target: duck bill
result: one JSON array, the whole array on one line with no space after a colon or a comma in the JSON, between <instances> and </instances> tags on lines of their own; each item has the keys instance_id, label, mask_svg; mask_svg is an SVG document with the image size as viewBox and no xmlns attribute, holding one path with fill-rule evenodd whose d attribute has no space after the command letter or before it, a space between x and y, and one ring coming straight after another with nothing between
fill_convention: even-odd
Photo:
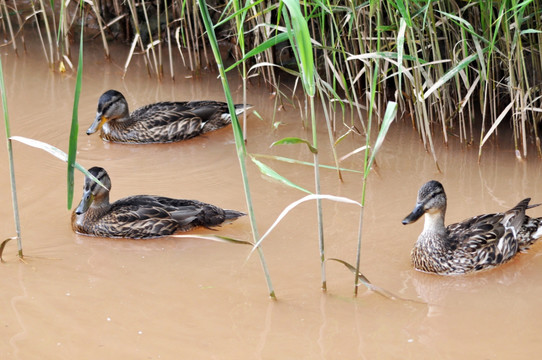
<instances>
[{"instance_id":1,"label":"duck bill","mask_svg":"<svg viewBox=\"0 0 542 360\"><path fill-rule=\"evenodd\" d=\"M89 192L84 192L82 199L75 211L76 215L80 215L84 213L88 210L94 199L94 196L88 191Z\"/></svg>"},{"instance_id":2,"label":"duck bill","mask_svg":"<svg viewBox=\"0 0 542 360\"><path fill-rule=\"evenodd\" d=\"M100 113L98 113L94 121L91 125L86 132L88 136L94 133L100 129L107 120L107 118L103 115Z\"/></svg>"},{"instance_id":3,"label":"duck bill","mask_svg":"<svg viewBox=\"0 0 542 360\"><path fill-rule=\"evenodd\" d=\"M424 213L425 212L422 204L416 204L416 205L413 211L406 217L402 220L402 224L405 225L412 223L418 220Z\"/></svg>"}]
</instances>

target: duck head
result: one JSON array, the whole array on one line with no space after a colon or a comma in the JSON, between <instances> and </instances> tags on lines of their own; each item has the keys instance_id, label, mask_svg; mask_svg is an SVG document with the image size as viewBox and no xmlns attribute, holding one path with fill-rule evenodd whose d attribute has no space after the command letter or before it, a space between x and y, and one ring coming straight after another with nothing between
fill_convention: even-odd
<instances>
[{"instance_id":1,"label":"duck head","mask_svg":"<svg viewBox=\"0 0 542 360\"><path fill-rule=\"evenodd\" d=\"M107 121L120 119L129 118L129 111L127 102L124 96L119 92L115 90L110 90L101 95L98 104L97 113L94 121L86 132L88 136L101 129Z\"/></svg>"},{"instance_id":2,"label":"duck head","mask_svg":"<svg viewBox=\"0 0 542 360\"><path fill-rule=\"evenodd\" d=\"M89 176L85 177L82 199L75 211L75 215L80 215L86 212L91 206L96 207L109 205L109 191L111 188L111 181L105 169L98 167L94 167L88 170L90 174L91 174L101 182L106 188L105 188L96 182Z\"/></svg>"},{"instance_id":3,"label":"duck head","mask_svg":"<svg viewBox=\"0 0 542 360\"><path fill-rule=\"evenodd\" d=\"M441 183L435 180L431 180L423 185L418 192L417 201L413 211L401 221L405 225L415 222L423 215L427 213L432 214L440 213L443 218L446 210L447 198L443 187Z\"/></svg>"}]
</instances>

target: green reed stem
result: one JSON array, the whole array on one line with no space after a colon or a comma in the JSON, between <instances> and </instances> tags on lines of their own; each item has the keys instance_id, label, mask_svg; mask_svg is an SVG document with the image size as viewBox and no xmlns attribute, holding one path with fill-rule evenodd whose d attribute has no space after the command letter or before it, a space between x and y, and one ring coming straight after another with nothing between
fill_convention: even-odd
<instances>
[{"instance_id":1,"label":"green reed stem","mask_svg":"<svg viewBox=\"0 0 542 360\"><path fill-rule=\"evenodd\" d=\"M372 74L372 78L371 93L369 105L368 124L366 136L366 146L364 154L364 171L362 181L362 193L360 214L358 232L358 239L356 257L356 267L354 287L354 293L357 297L359 280L358 275L360 271L361 251L363 221L363 217L365 205L365 200L367 183L367 179L370 168L369 154L370 150L370 137L373 119L372 111L375 100L378 74L379 68L379 64L378 60L375 60L375 65Z\"/></svg>"},{"instance_id":2,"label":"green reed stem","mask_svg":"<svg viewBox=\"0 0 542 360\"><path fill-rule=\"evenodd\" d=\"M2 62L0 56L0 89L1 93L4 118L5 131L7 148L9 160L9 165L11 188L13 210L16 229L18 249L18 255L20 259L23 259L23 253L21 233L20 220L19 216L17 195L14 168L13 152L12 148L8 111L4 79Z\"/></svg>"},{"instance_id":3,"label":"green reed stem","mask_svg":"<svg viewBox=\"0 0 542 360\"><path fill-rule=\"evenodd\" d=\"M236 15L235 18L236 25L237 37L242 59L244 59L246 54L244 25L246 17L247 10L239 11L240 9L239 0L233 0L233 7ZM245 59L242 62L242 69L241 74L243 85L243 104L246 105L247 99L247 65ZM243 139L247 140L247 112L243 112Z\"/></svg>"},{"instance_id":4,"label":"green reed stem","mask_svg":"<svg viewBox=\"0 0 542 360\"><path fill-rule=\"evenodd\" d=\"M376 59L374 61L374 68L369 70L369 75L371 79L369 109L367 120L368 122L366 135L366 142L364 155L364 172L362 180L362 194L358 233L358 239L356 257L356 268L354 286L354 295L357 296L358 292L360 266L363 223L363 219L365 204L365 200L368 174L371 167L371 162L369 157L370 147L370 141L373 119L373 111L377 90L380 60ZM380 30L377 30L377 43L376 48L378 53L380 50ZM379 29L380 23L380 11L376 11L377 25L377 29Z\"/></svg>"},{"instance_id":5,"label":"green reed stem","mask_svg":"<svg viewBox=\"0 0 542 360\"><path fill-rule=\"evenodd\" d=\"M283 17L288 29L288 33L294 52L296 61L299 68L304 91L309 101L312 132L312 142L314 162L315 191L317 196L320 195L320 181L317 133L317 126L314 102L316 87L314 63L314 54L309 29L306 18L303 15L299 2L294 0L283 0L288 10L289 15L283 12ZM324 236L323 225L323 214L322 210L321 199L317 198L318 237L321 265L321 272L322 290L327 291L327 284L325 270Z\"/></svg>"},{"instance_id":6,"label":"green reed stem","mask_svg":"<svg viewBox=\"0 0 542 360\"><path fill-rule=\"evenodd\" d=\"M323 291L327 291L326 269L325 265L326 261L325 256L324 241L323 218L322 203L320 198L317 198L317 210L318 230L319 248L321 264L321 280L322 282L321 287ZM321 194L320 178L318 150L317 133L317 129L314 101L314 96L309 96L311 116L313 139L312 147L317 150L313 153L314 163L315 191L317 196Z\"/></svg>"},{"instance_id":7,"label":"green reed stem","mask_svg":"<svg viewBox=\"0 0 542 360\"><path fill-rule=\"evenodd\" d=\"M70 133L67 166L67 203L68 209L71 209L74 191L74 170L76 159L79 126L78 121L78 107L82 83L83 59L83 43L84 17L82 16L80 36L79 53L74 100Z\"/></svg>"},{"instance_id":8,"label":"green reed stem","mask_svg":"<svg viewBox=\"0 0 542 360\"><path fill-rule=\"evenodd\" d=\"M217 65L219 72L232 121L232 127L235 139L237 153L241 170L243 182L249 217L252 229L254 244L258 243L259 237L253 206L246 166L246 150L242 130L236 115L235 114L235 109L222 59L220 53L217 40L205 0L200 0L199 5L202 18ZM274 299L276 298L265 257L261 246L257 246L259 256L266 280L269 292L269 296Z\"/></svg>"}]
</instances>

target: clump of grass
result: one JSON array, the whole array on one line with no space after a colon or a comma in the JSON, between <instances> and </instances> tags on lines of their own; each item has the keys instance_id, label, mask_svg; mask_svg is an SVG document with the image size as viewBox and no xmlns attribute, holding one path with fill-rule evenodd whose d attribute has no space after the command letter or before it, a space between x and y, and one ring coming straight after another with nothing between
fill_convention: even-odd
<instances>
[{"instance_id":1,"label":"clump of grass","mask_svg":"<svg viewBox=\"0 0 542 360\"><path fill-rule=\"evenodd\" d=\"M210 44L220 74L229 107L233 110L232 96L227 81L226 72L237 68L243 80L243 98L245 102L249 77L257 77L277 93L277 104L286 101L298 106L305 126L312 129L312 139L284 138L274 144L303 144L313 155L315 190L309 197L317 202L318 238L320 251L322 288L326 290L323 213L320 201L328 196L320 193L320 166L315 109L316 95L321 101L338 179L342 180L339 157L341 142L347 137L358 136L364 145L341 158L363 154L362 190L357 247L355 267L339 260L355 273L355 293L362 278L359 273L366 184L376 155L391 123L398 112L409 115L413 126L438 165L434 143L436 134L446 143L453 134L464 144L474 144L479 134L479 154L504 121L512 125L517 157L526 157L529 138L535 137L538 154L542 155L537 125L542 111L542 40L541 8L538 3L530 1L485 2L481 0L464 3L390 0L383 2L330 1L309 3L286 0L277 3L267 0L242 3L238 0L214 1L210 8L205 1L193 2L178 0L167 2L139 0L112 1L99 7L89 2L78 15L66 9L67 3L62 3L59 14L49 11L50 4L40 0L39 5L32 2L30 11L23 17L36 27L48 63L64 72L64 63L71 64L69 42L76 22L81 21L81 43L85 16L96 17L105 55L109 56L107 38L121 38L131 45L125 63L126 74L133 56L143 56L149 76L162 79L164 75L162 47L166 42L170 65L177 55L196 74L211 64L207 51ZM259 253L271 297L275 296L260 244L270 230L260 239L255 221L246 169L246 134L235 115L232 123L254 239L252 244ZM0 20L11 36L10 43L17 52L18 33L23 40L21 15L27 10L10 11L3 0L0 7L4 15ZM302 191L308 192L258 160L253 159L262 172ZM69 161L74 163L77 127L76 114L76 94ZM228 48L235 63L225 70L219 47ZM288 94L280 81L285 77L294 79L292 92ZM303 89L303 98L296 97L299 83ZM379 128L376 142L370 139L375 128ZM73 168L69 165L69 178L73 179ZM5 120L9 146L9 123ZM169 66L170 76L174 79L173 67Z\"/></svg>"},{"instance_id":2,"label":"clump of grass","mask_svg":"<svg viewBox=\"0 0 542 360\"><path fill-rule=\"evenodd\" d=\"M331 0L326 2L303 3L299 13L307 25L314 64L316 87L327 111L327 125L331 130L330 141L339 143L344 137L364 133L367 124L362 109L368 109L373 59L380 59L382 63L378 70L375 106L380 109L391 98L398 103L398 113L408 114L422 141L435 158L434 137L438 132L445 143L453 134L461 143L478 145L480 156L484 145L498 130L498 124L510 123L518 156L527 157L529 138L534 137L538 153L542 155L538 131L542 102L541 9L537 2L518 0L495 3L480 0L463 3L390 0L383 2L364 2ZM208 44L197 2L178 0L167 2L143 0L113 1L96 6L93 2L85 5L83 13L71 12L64 2L59 15L50 9L51 3L41 0L25 8L11 9L4 0L0 4L5 15L0 19L10 35L10 44L17 50L18 37L23 39L22 25L32 23L42 40L44 56L51 65L69 63L69 39L79 18L93 17L98 25L105 56L109 56L108 39L122 39L133 46L126 59L126 72L135 53L144 57L149 75L161 79L164 75L162 48L166 43L170 65L178 57L196 74L209 65ZM303 60L299 58L298 50L304 50L283 41L295 19L287 17L290 1L277 2L260 0L244 4L238 0L214 0L209 11L219 37L217 41L237 60L246 90L247 78L257 76L266 84L277 90L285 74L292 74L302 81L305 73L299 70ZM343 104L350 109L350 119L340 119L340 115ZM173 67L169 66L169 75L174 78ZM261 47L256 56L248 53Z\"/></svg>"}]
</instances>

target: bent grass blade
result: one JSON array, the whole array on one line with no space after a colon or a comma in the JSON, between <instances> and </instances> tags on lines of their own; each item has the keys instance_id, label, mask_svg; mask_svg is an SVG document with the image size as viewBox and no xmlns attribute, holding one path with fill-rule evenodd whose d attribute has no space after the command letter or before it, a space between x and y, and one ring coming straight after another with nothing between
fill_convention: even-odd
<instances>
[{"instance_id":1,"label":"bent grass blade","mask_svg":"<svg viewBox=\"0 0 542 360\"><path fill-rule=\"evenodd\" d=\"M29 146L43 150L47 152L57 158L65 162L69 161L68 160L68 155L61 150L49 144L36 140L24 137L18 136L13 136L9 139L14 140ZM97 183L105 189L109 190L105 185L101 183L98 179L86 170L83 166L76 162L74 162L74 167L85 175L93 179Z\"/></svg>"},{"instance_id":2,"label":"bent grass blade","mask_svg":"<svg viewBox=\"0 0 542 360\"><path fill-rule=\"evenodd\" d=\"M3 263L5 262L2 257L4 249L7 243L12 240L19 239L16 237L12 237L5 239L0 245L0 262Z\"/></svg>"},{"instance_id":3,"label":"bent grass blade","mask_svg":"<svg viewBox=\"0 0 542 360\"><path fill-rule=\"evenodd\" d=\"M236 239L229 237L217 235L189 235L173 234L175 235L170 235L170 237L181 238L193 238L213 241L227 243L253 246L253 243L249 241L242 240Z\"/></svg>"},{"instance_id":4,"label":"bent grass blade","mask_svg":"<svg viewBox=\"0 0 542 360\"><path fill-rule=\"evenodd\" d=\"M274 170L268 166L251 156L251 160L257 165L261 172L263 174L288 186L299 190L309 194L313 194L311 192L296 184L279 174Z\"/></svg>"},{"instance_id":5,"label":"bent grass blade","mask_svg":"<svg viewBox=\"0 0 542 360\"><path fill-rule=\"evenodd\" d=\"M264 235L262 235L258 242L254 244L253 252L256 247L260 246L263 241L280 222L289 212L302 203L313 200L323 199L328 200L344 203L357 205L361 207L360 203L354 200L344 197L322 194L319 195L315 194L310 194L288 205L279 215L275 221L268 229Z\"/></svg>"},{"instance_id":6,"label":"bent grass blade","mask_svg":"<svg viewBox=\"0 0 542 360\"><path fill-rule=\"evenodd\" d=\"M367 277L362 274L361 272L357 272L357 276L360 282L370 290L375 292L391 300L399 300L411 302L420 304L427 305L427 303L421 301L410 299L404 298L394 294L393 293L370 282ZM345 261L335 258L329 258L328 261L333 261L338 262L342 264L349 270L354 274L356 274L356 268L352 265Z\"/></svg>"},{"instance_id":7,"label":"bent grass blade","mask_svg":"<svg viewBox=\"0 0 542 360\"><path fill-rule=\"evenodd\" d=\"M261 154L254 154L254 153L250 156L257 158L264 158L288 163L293 164L297 164L307 166L314 167L314 163L310 162L302 161L295 159L280 156ZM346 172L361 173L363 172L358 170L347 168L339 167L338 170ZM324 169L337 170L337 167L335 166L319 164L319 167Z\"/></svg>"}]
</instances>

